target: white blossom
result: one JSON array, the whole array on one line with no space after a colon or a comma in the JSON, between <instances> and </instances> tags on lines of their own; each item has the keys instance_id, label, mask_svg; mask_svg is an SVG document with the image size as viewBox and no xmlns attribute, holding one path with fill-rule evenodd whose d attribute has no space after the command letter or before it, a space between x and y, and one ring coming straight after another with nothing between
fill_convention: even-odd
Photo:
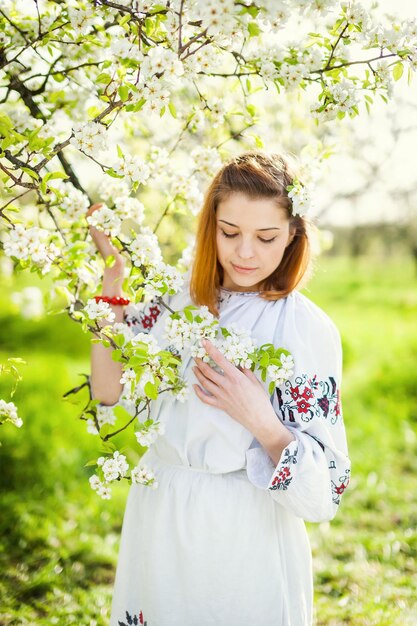
<instances>
[{"instance_id":1,"label":"white blossom","mask_svg":"<svg viewBox=\"0 0 417 626\"><path fill-rule=\"evenodd\" d=\"M98 23L98 18L96 17L96 13L92 7L86 9L76 8L68 8L68 14L72 27L77 35L84 35L88 33L94 25Z\"/></svg>"},{"instance_id":2,"label":"white blossom","mask_svg":"<svg viewBox=\"0 0 417 626\"><path fill-rule=\"evenodd\" d=\"M292 355L281 354L280 359L282 365L269 365L267 368L267 375L273 383L278 386L282 385L286 380L290 379L293 374L294 363Z\"/></svg>"},{"instance_id":3,"label":"white blossom","mask_svg":"<svg viewBox=\"0 0 417 626\"><path fill-rule=\"evenodd\" d=\"M177 351L181 352L187 348L191 348L191 353L193 357L198 356L208 359L205 351L201 344L201 338L215 339L218 322L214 316L209 311L207 306L203 306L193 311L193 321L188 321L183 312L177 314L178 316L169 316L165 323L164 335Z\"/></svg>"},{"instance_id":4,"label":"white blossom","mask_svg":"<svg viewBox=\"0 0 417 626\"><path fill-rule=\"evenodd\" d=\"M183 403L187 401L190 394L190 388L186 385L184 384L180 389L172 392L175 397L179 402Z\"/></svg>"},{"instance_id":5,"label":"white blossom","mask_svg":"<svg viewBox=\"0 0 417 626\"><path fill-rule=\"evenodd\" d=\"M133 241L129 245L129 249L132 261L135 266L139 267L143 265L154 265L162 261L162 255L156 235L152 232L150 228L147 227L142 229L140 233L138 233Z\"/></svg>"},{"instance_id":6,"label":"white blossom","mask_svg":"<svg viewBox=\"0 0 417 626\"><path fill-rule=\"evenodd\" d=\"M150 447L155 441L159 435L164 434L165 430L164 425L158 422L155 422L147 426L143 426L140 430L135 432L136 439L139 444L144 447Z\"/></svg>"},{"instance_id":7,"label":"white blossom","mask_svg":"<svg viewBox=\"0 0 417 626\"><path fill-rule=\"evenodd\" d=\"M113 453L113 457L101 457L97 460L97 464L101 469L103 473L104 478L106 482L111 482L117 480L126 476L129 466L124 455L120 454L119 450Z\"/></svg>"},{"instance_id":8,"label":"white blossom","mask_svg":"<svg viewBox=\"0 0 417 626\"><path fill-rule=\"evenodd\" d=\"M26 228L20 224L10 231L6 234L4 242L4 253L8 256L23 260L30 260L35 264L42 268L42 273L45 274L50 271L52 263L54 262L60 252L56 245L50 241L51 235L47 230L36 227Z\"/></svg>"},{"instance_id":9,"label":"white blossom","mask_svg":"<svg viewBox=\"0 0 417 626\"><path fill-rule=\"evenodd\" d=\"M58 180L53 182L52 186L63 196L58 201L58 207L61 212L65 214L65 217L68 222L72 222L80 219L80 217L85 215L89 205L89 201L86 195L71 184L73 183Z\"/></svg>"},{"instance_id":10,"label":"white blossom","mask_svg":"<svg viewBox=\"0 0 417 626\"><path fill-rule=\"evenodd\" d=\"M200 189L197 179L189 175L179 174L174 177L171 186L171 192L174 196L178 196L183 199L192 215L196 215L200 211L203 199L203 195Z\"/></svg>"},{"instance_id":11,"label":"white blossom","mask_svg":"<svg viewBox=\"0 0 417 626\"><path fill-rule=\"evenodd\" d=\"M22 317L29 319L34 319L42 317L44 314L44 303L42 291L38 287L32 286L23 288L21 292L13 292L11 295L12 302L19 307Z\"/></svg>"},{"instance_id":12,"label":"white blossom","mask_svg":"<svg viewBox=\"0 0 417 626\"><path fill-rule=\"evenodd\" d=\"M284 81L286 88L290 89L298 87L306 75L306 71L304 67L300 64L296 64L282 63L280 70L280 74Z\"/></svg>"},{"instance_id":13,"label":"white blossom","mask_svg":"<svg viewBox=\"0 0 417 626\"><path fill-rule=\"evenodd\" d=\"M133 468L131 471L131 477L132 483L137 484L142 484L147 486L151 486L154 489L158 487L158 482L156 481L154 473L145 466L144 465Z\"/></svg>"},{"instance_id":14,"label":"white blossom","mask_svg":"<svg viewBox=\"0 0 417 626\"><path fill-rule=\"evenodd\" d=\"M280 75L275 64L272 59L266 58L261 58L259 69L259 73L265 81L273 81Z\"/></svg>"},{"instance_id":15,"label":"white blossom","mask_svg":"<svg viewBox=\"0 0 417 626\"><path fill-rule=\"evenodd\" d=\"M99 190L101 199L105 201L111 201L115 204L120 201L120 199L128 197L130 194L130 189L125 180L117 178L109 178L107 175L101 182L99 186Z\"/></svg>"},{"instance_id":16,"label":"white blossom","mask_svg":"<svg viewBox=\"0 0 417 626\"><path fill-rule=\"evenodd\" d=\"M131 343L132 345L136 345L139 343L143 343L146 345L148 354L152 356L157 355L161 351L161 347L159 346L156 337L149 333L140 332L133 336Z\"/></svg>"},{"instance_id":17,"label":"white blossom","mask_svg":"<svg viewBox=\"0 0 417 626\"><path fill-rule=\"evenodd\" d=\"M131 197L121 197L116 199L116 205L115 209L117 213L120 217L124 219L128 218L131 219L140 225L144 219L144 214L145 208L142 202L140 202L137 198Z\"/></svg>"},{"instance_id":18,"label":"white blossom","mask_svg":"<svg viewBox=\"0 0 417 626\"><path fill-rule=\"evenodd\" d=\"M96 157L101 151L107 150L107 139L105 127L97 122L89 122L85 124L78 123L73 126L73 137L71 137L70 142L74 147L90 156Z\"/></svg>"},{"instance_id":19,"label":"white blossom","mask_svg":"<svg viewBox=\"0 0 417 626\"><path fill-rule=\"evenodd\" d=\"M89 225L92 226L110 236L115 236L119 235L122 222L116 211L111 209L104 204L99 208L86 218Z\"/></svg>"},{"instance_id":20,"label":"white blossom","mask_svg":"<svg viewBox=\"0 0 417 626\"><path fill-rule=\"evenodd\" d=\"M126 368L123 372L120 382L123 386L125 384L129 384L132 382L136 382L136 374L135 370L131 368Z\"/></svg>"},{"instance_id":21,"label":"white blossom","mask_svg":"<svg viewBox=\"0 0 417 626\"><path fill-rule=\"evenodd\" d=\"M142 184L148 180L150 173L150 167L143 161L130 155L125 155L114 168L117 173L127 177L130 181Z\"/></svg>"},{"instance_id":22,"label":"white blossom","mask_svg":"<svg viewBox=\"0 0 417 626\"><path fill-rule=\"evenodd\" d=\"M98 495L104 499L111 499L111 488L100 480L98 476L94 474L89 478L89 482L91 487Z\"/></svg>"},{"instance_id":23,"label":"white blossom","mask_svg":"<svg viewBox=\"0 0 417 626\"><path fill-rule=\"evenodd\" d=\"M86 305L83 310L88 319L93 320L106 320L111 324L115 319L115 314L112 310L110 305L106 302L102 301L96 302L95 299L89 299Z\"/></svg>"},{"instance_id":24,"label":"white blossom","mask_svg":"<svg viewBox=\"0 0 417 626\"><path fill-rule=\"evenodd\" d=\"M249 354L255 351L256 347L256 341L251 337L250 332L245 329L238 327L234 322L226 327L229 334L225 337L221 336L215 342L216 347L222 352L225 357L237 367L250 368L252 364Z\"/></svg>"},{"instance_id":25,"label":"white blossom","mask_svg":"<svg viewBox=\"0 0 417 626\"><path fill-rule=\"evenodd\" d=\"M292 215L298 215L302 217L308 213L312 208L313 203L310 190L304 185L302 185L299 181L295 180L294 181L291 189L288 193L289 198L291 199L292 205Z\"/></svg>"},{"instance_id":26,"label":"white blossom","mask_svg":"<svg viewBox=\"0 0 417 626\"><path fill-rule=\"evenodd\" d=\"M172 295L180 290L184 282L184 278L177 268L171 265L166 264L161 261L149 267L144 283L145 296L150 299L163 293L167 293Z\"/></svg>"},{"instance_id":27,"label":"white blossom","mask_svg":"<svg viewBox=\"0 0 417 626\"><path fill-rule=\"evenodd\" d=\"M96 419L97 423L92 419L87 419L87 432L95 435L99 433L99 429L105 424L114 425L116 421L116 417L113 410L113 407L109 406L101 405L97 405Z\"/></svg>"},{"instance_id":28,"label":"white blossom","mask_svg":"<svg viewBox=\"0 0 417 626\"><path fill-rule=\"evenodd\" d=\"M17 406L12 402L7 402L0 398L0 423L7 421L9 421L14 425L19 428L21 427L23 423L22 418L18 417Z\"/></svg>"},{"instance_id":29,"label":"white blossom","mask_svg":"<svg viewBox=\"0 0 417 626\"><path fill-rule=\"evenodd\" d=\"M218 151L214 148L196 147L191 153L191 157L197 170L201 173L207 176L211 177L222 165L220 157Z\"/></svg>"}]
</instances>

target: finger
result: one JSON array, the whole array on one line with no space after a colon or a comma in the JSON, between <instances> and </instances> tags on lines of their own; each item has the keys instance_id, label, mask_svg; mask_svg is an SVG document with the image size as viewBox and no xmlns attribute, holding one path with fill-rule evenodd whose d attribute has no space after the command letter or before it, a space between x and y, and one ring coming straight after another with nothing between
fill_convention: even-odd
<instances>
[{"instance_id":1,"label":"finger","mask_svg":"<svg viewBox=\"0 0 417 626\"><path fill-rule=\"evenodd\" d=\"M208 355L212 358L215 363L221 367L224 371L229 373L234 372L237 368L224 357L224 356L209 340L203 339L202 344L206 351Z\"/></svg>"},{"instance_id":2,"label":"finger","mask_svg":"<svg viewBox=\"0 0 417 626\"><path fill-rule=\"evenodd\" d=\"M200 359L196 357L195 362L197 367L199 371L203 373L206 377L215 383L216 385L221 386L224 384L225 378L221 373L217 372L211 366Z\"/></svg>"},{"instance_id":3,"label":"finger","mask_svg":"<svg viewBox=\"0 0 417 626\"><path fill-rule=\"evenodd\" d=\"M254 373L250 368L241 368L241 370L243 373L245 375L251 380L255 381L259 383L259 381L257 377Z\"/></svg>"},{"instance_id":4,"label":"finger","mask_svg":"<svg viewBox=\"0 0 417 626\"><path fill-rule=\"evenodd\" d=\"M193 387L194 390L199 399L204 403L214 407L217 407L217 401L215 397L207 394L196 384L194 384Z\"/></svg>"},{"instance_id":5,"label":"finger","mask_svg":"<svg viewBox=\"0 0 417 626\"><path fill-rule=\"evenodd\" d=\"M202 386L204 390L208 392L213 395L217 396L219 389L218 385L217 385L208 378L204 376L204 374L200 371L199 371L197 367L193 367L192 369L196 377Z\"/></svg>"},{"instance_id":6,"label":"finger","mask_svg":"<svg viewBox=\"0 0 417 626\"><path fill-rule=\"evenodd\" d=\"M87 216L89 216L96 210L97 210L103 206L103 204L101 203L94 203L96 204L91 205L88 210L87 212Z\"/></svg>"}]
</instances>

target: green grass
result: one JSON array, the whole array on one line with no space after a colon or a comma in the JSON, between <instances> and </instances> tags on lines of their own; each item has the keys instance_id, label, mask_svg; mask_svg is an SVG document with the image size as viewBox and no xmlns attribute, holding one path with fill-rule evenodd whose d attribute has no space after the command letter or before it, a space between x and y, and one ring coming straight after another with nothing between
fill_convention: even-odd
<instances>
[{"instance_id":1,"label":"green grass","mask_svg":"<svg viewBox=\"0 0 417 626\"><path fill-rule=\"evenodd\" d=\"M353 465L351 485L335 520L330 524L308 525L314 556L317 626L402 626L415 623L417 590L414 573L417 550L417 496L415 485L417 466L417 282L411 261L403 259L380 262L368 258L354 263L346 259L321 259L306 294L329 313L342 332L345 360L343 392L344 414ZM12 354L28 360L15 399L25 423L19 431L10 425L2 427L1 467L2 499L0 562L1 624L75 624L103 626L108 623L112 583L127 487L116 488L111 502L99 501L88 485L85 462L96 455L95 439L85 432L85 425L76 418L80 407L62 399L64 392L82 382L79 374L89 372L89 341L77 325L58 315L31 322L20 318L6 302L0 316L1 360ZM20 277L19 288L32 277ZM10 285L1 285L3 293L10 290Z\"/></svg>"}]
</instances>

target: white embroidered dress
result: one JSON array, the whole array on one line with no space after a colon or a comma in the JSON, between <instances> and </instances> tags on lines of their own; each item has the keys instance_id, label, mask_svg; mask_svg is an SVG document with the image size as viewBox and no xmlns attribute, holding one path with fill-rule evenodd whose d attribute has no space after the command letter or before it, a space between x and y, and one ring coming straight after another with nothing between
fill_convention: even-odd
<instances>
[{"instance_id":1,"label":"white embroidered dress","mask_svg":"<svg viewBox=\"0 0 417 626\"><path fill-rule=\"evenodd\" d=\"M156 490L139 484L131 486L124 519L113 601L111 626L134 623L141 610L148 626L306 626L312 624L312 580L311 553L303 519L317 522L332 519L349 480L349 463L339 395L341 370L341 349L338 331L325 313L297 291L279 301L266 301L254 292L239 293L222 289L219 298L220 324L226 327L233 322L250 331L259 344L268 343L288 349L295 359L295 371L292 378L270 397L278 417L295 435L276 466L250 432L224 412L202 403L192 389L185 404L164 393L153 404L152 417L165 425L165 430L141 460L156 473L159 486ZM168 347L163 335L167 312L158 315L158 307L139 311L132 306L127 308L126 319L137 332L144 332L157 319L151 330L163 348ZM189 354L182 354L182 374L190 384L198 382L191 369L194 363ZM191 303L187 287L171 299L170 305L175 311Z\"/></svg>"}]
</instances>

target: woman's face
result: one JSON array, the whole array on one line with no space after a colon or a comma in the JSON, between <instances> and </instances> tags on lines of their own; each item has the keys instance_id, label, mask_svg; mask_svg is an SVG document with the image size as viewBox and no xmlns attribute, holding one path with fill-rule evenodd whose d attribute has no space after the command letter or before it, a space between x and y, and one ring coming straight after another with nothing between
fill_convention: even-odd
<instances>
[{"instance_id":1,"label":"woman's face","mask_svg":"<svg viewBox=\"0 0 417 626\"><path fill-rule=\"evenodd\" d=\"M256 291L264 279L271 275L281 262L286 248L293 238L294 230L291 226L285 209L278 206L275 200L268 198L253 199L242 193L235 192L230 194L227 198L219 203L216 214L217 228L217 234L216 238L218 259L224 271L223 287L238 291Z\"/></svg>"}]
</instances>

